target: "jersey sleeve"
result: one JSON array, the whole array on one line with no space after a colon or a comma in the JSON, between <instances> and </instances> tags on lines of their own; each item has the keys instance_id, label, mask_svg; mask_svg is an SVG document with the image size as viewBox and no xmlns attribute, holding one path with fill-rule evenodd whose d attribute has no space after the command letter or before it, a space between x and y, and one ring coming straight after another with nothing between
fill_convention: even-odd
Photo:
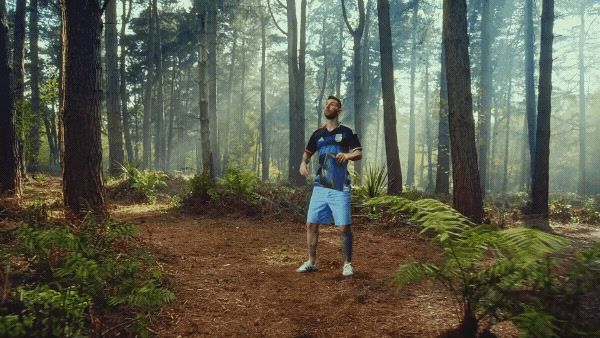
<instances>
[{"instance_id":1,"label":"jersey sleeve","mask_svg":"<svg viewBox=\"0 0 600 338\"><path fill-rule=\"evenodd\" d=\"M361 147L360 141L357 134L352 133L350 139L349 137L348 147L350 152L354 151L355 150L362 150L362 145Z\"/></svg>"},{"instance_id":2,"label":"jersey sleeve","mask_svg":"<svg viewBox=\"0 0 600 338\"><path fill-rule=\"evenodd\" d=\"M317 144L315 135L316 133L315 131L311 136L305 148L305 151L309 156L315 153L317 149Z\"/></svg>"}]
</instances>

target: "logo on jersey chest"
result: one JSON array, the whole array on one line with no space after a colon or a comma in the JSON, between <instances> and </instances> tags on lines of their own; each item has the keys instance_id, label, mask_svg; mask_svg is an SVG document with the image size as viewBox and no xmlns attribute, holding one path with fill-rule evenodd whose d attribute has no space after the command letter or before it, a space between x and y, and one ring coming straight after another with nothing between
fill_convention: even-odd
<instances>
[{"instance_id":1,"label":"logo on jersey chest","mask_svg":"<svg viewBox=\"0 0 600 338\"><path fill-rule=\"evenodd\" d=\"M342 136L344 135L340 134L336 134L335 137L335 141L339 143L340 142L342 141Z\"/></svg>"}]
</instances>

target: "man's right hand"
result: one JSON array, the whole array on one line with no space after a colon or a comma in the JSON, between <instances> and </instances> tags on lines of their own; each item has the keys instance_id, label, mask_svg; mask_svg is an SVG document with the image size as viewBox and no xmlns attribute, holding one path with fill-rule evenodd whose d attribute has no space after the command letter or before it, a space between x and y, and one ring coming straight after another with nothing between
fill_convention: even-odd
<instances>
[{"instance_id":1,"label":"man's right hand","mask_svg":"<svg viewBox=\"0 0 600 338\"><path fill-rule=\"evenodd\" d=\"M301 175L307 177L309 175L309 171L308 164L303 161L300 164L300 166L299 171Z\"/></svg>"}]
</instances>

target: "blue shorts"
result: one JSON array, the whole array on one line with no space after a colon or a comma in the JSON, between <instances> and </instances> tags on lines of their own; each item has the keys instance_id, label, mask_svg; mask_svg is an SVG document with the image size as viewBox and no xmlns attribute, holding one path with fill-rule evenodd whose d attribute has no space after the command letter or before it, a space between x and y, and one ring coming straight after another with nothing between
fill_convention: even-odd
<instances>
[{"instance_id":1,"label":"blue shorts","mask_svg":"<svg viewBox=\"0 0 600 338\"><path fill-rule=\"evenodd\" d=\"M349 190L341 191L314 185L307 215L307 222L315 224L329 224L333 223L337 226L351 225L351 194Z\"/></svg>"}]
</instances>

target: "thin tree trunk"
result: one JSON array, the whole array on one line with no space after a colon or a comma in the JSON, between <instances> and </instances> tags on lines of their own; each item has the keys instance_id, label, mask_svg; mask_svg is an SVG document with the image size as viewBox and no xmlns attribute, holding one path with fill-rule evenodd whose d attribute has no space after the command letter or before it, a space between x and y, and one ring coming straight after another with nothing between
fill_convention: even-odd
<instances>
[{"instance_id":1,"label":"thin tree trunk","mask_svg":"<svg viewBox=\"0 0 600 338\"><path fill-rule=\"evenodd\" d=\"M204 7L199 15L200 19L199 58L198 64L199 74L199 94L200 122L200 141L202 153L202 172L207 175L214 176L214 172L212 162L212 156L210 142L209 114L208 109L208 86L207 77L208 69L207 28L207 12Z\"/></svg>"},{"instance_id":2,"label":"thin tree trunk","mask_svg":"<svg viewBox=\"0 0 600 338\"><path fill-rule=\"evenodd\" d=\"M475 140L475 129L472 111L471 79L468 47L469 43L467 32L466 7L466 0L444 0L443 33L446 57L448 89L449 127L452 151L453 201L454 208L478 224L483 218L483 209Z\"/></svg>"},{"instance_id":3,"label":"thin tree trunk","mask_svg":"<svg viewBox=\"0 0 600 338\"><path fill-rule=\"evenodd\" d=\"M365 9L364 0L358 0L357 4L359 11L359 21L356 29L353 29L347 18L345 0L342 0L343 17L347 27L353 39L353 83L354 95L353 99L354 103L354 132L359 135L363 135L363 115L364 105L362 72L363 72L361 55L363 52L361 45L361 40L364 32L365 22ZM356 175L360 179L362 176L362 161L355 161L354 163Z\"/></svg>"},{"instance_id":4,"label":"thin tree trunk","mask_svg":"<svg viewBox=\"0 0 600 338\"><path fill-rule=\"evenodd\" d=\"M505 115L506 123L504 151L503 176L502 193L506 195L508 184L508 171L509 149L510 123L511 114L512 106L511 108L512 90L512 73L513 61L511 56L509 71L509 80L507 96L506 105L506 111Z\"/></svg>"},{"instance_id":5,"label":"thin tree trunk","mask_svg":"<svg viewBox=\"0 0 600 338\"><path fill-rule=\"evenodd\" d=\"M235 62L238 32L234 27L233 32L232 42L231 57L229 67L229 72L227 86L227 99L226 120L225 127L223 132L225 144L224 147L224 152L222 170L226 170L229 159L230 145L230 128L232 112L233 100L233 80L235 72Z\"/></svg>"},{"instance_id":6,"label":"thin tree trunk","mask_svg":"<svg viewBox=\"0 0 600 338\"><path fill-rule=\"evenodd\" d=\"M14 196L19 197L21 194L21 179L19 165L18 147L15 120L15 98L11 82L11 72L9 58L9 32L5 0L0 0L0 93L6 93L0 96L0 196Z\"/></svg>"},{"instance_id":7,"label":"thin tree trunk","mask_svg":"<svg viewBox=\"0 0 600 338\"><path fill-rule=\"evenodd\" d=\"M260 143L262 146L261 156L262 180L267 181L269 177L269 155L266 131L267 120L266 117L266 49L266 26L268 22L268 17L263 13L261 13L261 120L260 139Z\"/></svg>"},{"instance_id":8,"label":"thin tree trunk","mask_svg":"<svg viewBox=\"0 0 600 338\"><path fill-rule=\"evenodd\" d=\"M152 94L154 79L154 69L153 54L154 42L152 10L152 5L153 1L150 1L147 11L148 13L148 29L147 58L146 63L147 73L144 91L144 104L142 134L143 132L143 167L148 169L151 165L151 159L152 155L151 148L151 125L152 103Z\"/></svg>"},{"instance_id":9,"label":"thin tree trunk","mask_svg":"<svg viewBox=\"0 0 600 338\"><path fill-rule=\"evenodd\" d=\"M81 1L64 1L62 5L63 37L63 83L64 93L62 111L62 118L64 135L63 168L63 190L65 206L71 214L82 217L90 210L99 217L105 215L102 176L102 153L100 138L100 129L101 121L100 112L101 96L100 53L101 13L96 0L83 0Z\"/></svg>"},{"instance_id":10,"label":"thin tree trunk","mask_svg":"<svg viewBox=\"0 0 600 338\"><path fill-rule=\"evenodd\" d=\"M39 85L40 81L39 46L38 47L39 33L39 27L38 0L31 0L30 4L29 27L29 37L30 47L29 51L30 57L30 75L31 97L31 125L29 130L28 141L29 145L27 153L27 162L29 172L36 172L40 170L39 154L41 142L40 137L41 112L40 93Z\"/></svg>"},{"instance_id":11,"label":"thin tree trunk","mask_svg":"<svg viewBox=\"0 0 600 338\"><path fill-rule=\"evenodd\" d=\"M540 216L546 223L548 216L549 170L549 157L551 109L552 79L552 65L553 61L552 57L553 37L554 11L554 0L543 0L541 25L540 62L539 60L540 74L539 79L538 110L536 134L536 148L534 164L534 173L532 183L531 195L532 205L532 213ZM540 224L542 229L549 230L546 224Z\"/></svg>"},{"instance_id":12,"label":"thin tree trunk","mask_svg":"<svg viewBox=\"0 0 600 338\"><path fill-rule=\"evenodd\" d=\"M446 61L444 44L442 43L441 61L440 59L441 70L439 77L440 96L439 105L438 144L437 154L436 185L435 192L439 194L449 194L450 154L450 140L449 131L448 108L448 90L446 72Z\"/></svg>"},{"instance_id":13,"label":"thin tree trunk","mask_svg":"<svg viewBox=\"0 0 600 338\"><path fill-rule=\"evenodd\" d=\"M164 122L165 118L164 113L164 96L163 92L164 88L162 57L162 43L160 17L158 11L157 0L153 0L152 10L154 23L153 28L153 34L155 35L153 48L154 56L154 61L156 72L154 80L156 85L155 89L156 91L156 99L153 105L154 115L156 123L155 148L154 168L160 170L165 170L166 164L166 130Z\"/></svg>"},{"instance_id":14,"label":"thin tree trunk","mask_svg":"<svg viewBox=\"0 0 600 338\"><path fill-rule=\"evenodd\" d=\"M17 0L15 12L13 47L13 82L14 96L16 112L15 118L18 158L19 163L20 177L25 179L26 171L24 153L24 125L23 121L24 89L24 66L25 26L25 16L26 0Z\"/></svg>"},{"instance_id":15,"label":"thin tree trunk","mask_svg":"<svg viewBox=\"0 0 600 338\"><path fill-rule=\"evenodd\" d=\"M583 2L580 15L580 26L579 49L579 142L578 189L578 193L583 195L587 193L586 189L587 185L586 172L586 111L585 82L585 61L584 57L585 35L586 35L585 28L585 12L586 6Z\"/></svg>"},{"instance_id":16,"label":"thin tree trunk","mask_svg":"<svg viewBox=\"0 0 600 338\"><path fill-rule=\"evenodd\" d=\"M534 5L533 0L525 0L525 27L526 31L525 36L525 62L526 114L529 149L529 163L523 163L524 167L529 171L527 182L533 177L533 173L535 156L536 128L536 104L534 76L535 69L534 56L534 26L533 21Z\"/></svg>"},{"instance_id":17,"label":"thin tree trunk","mask_svg":"<svg viewBox=\"0 0 600 338\"><path fill-rule=\"evenodd\" d=\"M396 113L394 85L392 49L391 27L390 25L389 0L378 0L377 4L379 23L381 66L382 92L384 107L384 126L385 144L388 178L388 194L399 194L402 190L402 175L400 163L397 136Z\"/></svg>"},{"instance_id":18,"label":"thin tree trunk","mask_svg":"<svg viewBox=\"0 0 600 338\"><path fill-rule=\"evenodd\" d=\"M484 198L486 193L487 187L488 167L490 143L491 110L493 90L492 83L491 50L491 34L492 14L490 0L482 0L481 39L481 109L478 120L479 126L479 146L478 157L479 171L481 180L482 198Z\"/></svg>"},{"instance_id":19,"label":"thin tree trunk","mask_svg":"<svg viewBox=\"0 0 600 338\"><path fill-rule=\"evenodd\" d=\"M415 183L415 166L416 144L415 98L415 86L416 64L417 45L416 38L418 11L418 0L413 7L411 39L411 47L410 94L409 130L408 157L407 177L406 182L407 186L412 188Z\"/></svg>"},{"instance_id":20,"label":"thin tree trunk","mask_svg":"<svg viewBox=\"0 0 600 338\"><path fill-rule=\"evenodd\" d=\"M177 114L176 111L176 105L178 104L176 98L176 76L179 72L180 66L175 64L176 59L174 57L171 63L171 82L170 101L169 117L167 133L167 144L166 165L165 169L168 170L172 167L171 162L173 150L174 122ZM178 97L180 90L177 90Z\"/></svg>"},{"instance_id":21,"label":"thin tree trunk","mask_svg":"<svg viewBox=\"0 0 600 338\"><path fill-rule=\"evenodd\" d=\"M105 58L107 74L106 103L108 119L109 157L109 171L110 175L115 176L120 173L120 166L124 161L124 157L122 124L122 120L120 108L119 91L118 47L117 34L117 4L116 0L112 0L107 3L105 22L105 42L106 54Z\"/></svg>"},{"instance_id":22,"label":"thin tree trunk","mask_svg":"<svg viewBox=\"0 0 600 338\"><path fill-rule=\"evenodd\" d=\"M214 173L220 173L221 169L219 143L220 134L218 129L217 106L217 62L216 58L217 52L217 1L209 1L207 24L208 54L208 68L209 104L210 134L211 150L214 169Z\"/></svg>"},{"instance_id":23,"label":"thin tree trunk","mask_svg":"<svg viewBox=\"0 0 600 338\"><path fill-rule=\"evenodd\" d=\"M128 100L126 76L126 62L127 51L125 43L126 29L128 23L131 16L132 7L132 0L122 0L122 11L119 42L120 46L119 66L120 78L119 88L121 102L122 124L125 144L125 148L127 153L127 158L129 162L133 162L135 158L131 137L130 120L130 115L127 104Z\"/></svg>"},{"instance_id":24,"label":"thin tree trunk","mask_svg":"<svg viewBox=\"0 0 600 338\"><path fill-rule=\"evenodd\" d=\"M426 58L425 83L425 134L427 150L427 182L426 191L430 192L434 190L433 181L433 175L432 154L433 142L431 132L431 116L429 100L429 58Z\"/></svg>"}]
</instances>

